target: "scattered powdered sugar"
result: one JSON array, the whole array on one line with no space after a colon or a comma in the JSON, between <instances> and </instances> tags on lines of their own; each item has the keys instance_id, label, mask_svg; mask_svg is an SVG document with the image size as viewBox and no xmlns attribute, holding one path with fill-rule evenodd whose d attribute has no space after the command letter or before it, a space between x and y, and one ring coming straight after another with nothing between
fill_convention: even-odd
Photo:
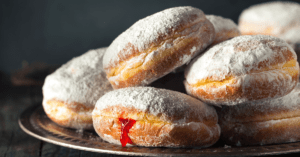
<instances>
[{"instance_id":1,"label":"scattered powdered sugar","mask_svg":"<svg viewBox=\"0 0 300 157\"><path fill-rule=\"evenodd\" d=\"M194 45L190 51L192 53L194 53L196 51L196 47Z\"/></svg>"},{"instance_id":2,"label":"scattered powdered sugar","mask_svg":"<svg viewBox=\"0 0 300 157\"><path fill-rule=\"evenodd\" d=\"M222 16L210 15L206 15L206 17L213 25L215 29L216 33L216 34L225 30L234 30L239 31L238 28L238 27L231 19L220 17Z\"/></svg>"},{"instance_id":3,"label":"scattered powdered sugar","mask_svg":"<svg viewBox=\"0 0 300 157\"><path fill-rule=\"evenodd\" d=\"M176 29L182 27L182 24L187 24L192 25L198 23L198 22L207 20L203 12L197 8L189 7L176 7L161 11L138 21L129 28L124 32L117 37L108 48L104 56L103 64L105 68L113 66L119 62L121 58L125 58L130 55L133 51L137 51L141 52L146 49L150 47L152 43L158 44L157 41L160 38L167 38L172 37L175 33ZM164 45L167 47L172 45Z\"/></svg>"},{"instance_id":4,"label":"scattered powdered sugar","mask_svg":"<svg viewBox=\"0 0 300 157\"><path fill-rule=\"evenodd\" d=\"M242 12L241 16L240 14L239 22L246 21L258 25L257 29L261 29L264 30L268 28L266 27L273 26L272 34L277 35L279 35L284 32L284 29L291 26L298 26L299 28L300 22L300 4L293 2L267 2L269 3L265 3L257 5L252 6Z\"/></svg>"},{"instance_id":5,"label":"scattered powdered sugar","mask_svg":"<svg viewBox=\"0 0 300 157\"><path fill-rule=\"evenodd\" d=\"M78 57L74 58L62 66L53 73L47 76L44 83L43 90L44 100L56 99L67 102L75 102L80 103L86 105L90 107L95 105L96 102L102 95L111 90L113 90L110 84L106 78L106 75L103 69L102 65L102 61L103 55L107 48L99 48L101 49L91 50Z\"/></svg>"},{"instance_id":6,"label":"scattered powdered sugar","mask_svg":"<svg viewBox=\"0 0 300 157\"><path fill-rule=\"evenodd\" d=\"M240 36L220 43L212 47L192 61L185 70L185 79L186 77L185 85L188 93L192 93L197 90L202 90L216 97L213 99L207 99L200 96L199 97L202 101L216 105L236 105L244 102L271 97L275 98L284 96L294 88L297 82L289 72L285 71L283 67L291 58L296 59L297 57L295 51L284 40L274 37L263 35L256 35L252 36ZM229 87L239 89L243 95L235 98L234 100L225 98L220 98L216 95L221 91L226 91ZM194 87L192 86L204 80L215 81L223 81L229 78L227 77L233 77L234 82L230 83L225 83L217 87L211 88L207 88L205 85ZM288 69L294 71L299 71L299 65L297 62L296 65ZM252 97L254 93L259 96L263 95L266 97ZM285 55L288 49L291 53L291 55ZM258 80L263 80L263 85L257 81ZM257 88L253 88L253 86L257 86ZM273 91L265 91L269 89Z\"/></svg>"},{"instance_id":7,"label":"scattered powdered sugar","mask_svg":"<svg viewBox=\"0 0 300 157\"><path fill-rule=\"evenodd\" d=\"M236 145L250 145L259 144L263 145L267 144L280 143L291 142L300 140L299 134L297 134L298 125L300 118L299 110L300 108L300 83L298 83L294 90L285 96L278 98L273 99L271 98L263 100L254 101L248 102L234 106L225 106L221 108L218 112L219 119L219 123L224 134L222 135L225 140L235 144Z\"/></svg>"},{"instance_id":8,"label":"scattered powdered sugar","mask_svg":"<svg viewBox=\"0 0 300 157\"><path fill-rule=\"evenodd\" d=\"M298 141L300 140L300 137L298 133L298 128L299 130L298 124L300 120L300 117L292 117L294 118L280 119L271 120L263 121L259 121L247 123L220 123L222 131L228 133L222 135L222 139L226 141L226 143L231 143L237 146L256 145L260 145L286 143ZM228 136L229 133L229 138Z\"/></svg>"},{"instance_id":9,"label":"scattered powdered sugar","mask_svg":"<svg viewBox=\"0 0 300 157\"><path fill-rule=\"evenodd\" d=\"M189 55L183 55L181 59L181 62L183 62L187 64L189 64L189 63L191 59Z\"/></svg>"},{"instance_id":10,"label":"scattered powdered sugar","mask_svg":"<svg viewBox=\"0 0 300 157\"><path fill-rule=\"evenodd\" d=\"M213 119L217 117L216 112L214 108L205 104L200 101L185 94L178 92L164 89L160 89L151 87L130 87L128 88L124 88L112 91L107 93L98 100L92 115L97 115L101 114L101 110L111 106L117 105L121 105L125 107L129 108L133 107L142 111L156 116L160 115L160 118L165 121L170 121L174 123L184 123L188 121L190 117L195 117L197 122L201 122L205 119ZM173 117L179 117L181 118L174 121Z\"/></svg>"},{"instance_id":11,"label":"scattered powdered sugar","mask_svg":"<svg viewBox=\"0 0 300 157\"><path fill-rule=\"evenodd\" d=\"M189 84L196 84L199 80L208 79L212 81L220 81L231 75L236 76L240 76L247 75L251 71L255 71L266 67L259 67L258 64L265 62L271 65L277 62L275 59L279 54L281 61L285 62L277 64L282 65L286 62L286 56L283 55L284 50L289 49L289 51L293 52L293 58L297 58L297 57L293 49L284 40L274 37L262 35L256 35L254 36L239 36L216 45L212 47L205 52L201 55L195 58L189 65L186 69L185 74L186 79ZM281 51L275 52L270 48L276 46L281 47ZM242 50L234 50L238 47ZM249 50L244 51L243 48L244 47ZM267 43L265 44L265 40Z\"/></svg>"}]
</instances>

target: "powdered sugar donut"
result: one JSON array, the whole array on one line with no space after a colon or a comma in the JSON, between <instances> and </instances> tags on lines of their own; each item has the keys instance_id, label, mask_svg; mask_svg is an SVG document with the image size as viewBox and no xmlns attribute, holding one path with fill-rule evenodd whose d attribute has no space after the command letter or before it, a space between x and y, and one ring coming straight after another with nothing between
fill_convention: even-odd
<instances>
[{"instance_id":1,"label":"powdered sugar donut","mask_svg":"<svg viewBox=\"0 0 300 157\"><path fill-rule=\"evenodd\" d=\"M99 48L101 49L91 50L82 55L78 57L74 58L62 66L53 73L47 76L44 83L43 88L43 106L46 113L49 118L56 123L64 127L72 128L77 129L93 129L92 121L92 117L91 113L97 100L105 93L113 89L110 84L106 78L106 75L102 67L102 59L106 48Z\"/></svg>"},{"instance_id":2,"label":"powdered sugar donut","mask_svg":"<svg viewBox=\"0 0 300 157\"><path fill-rule=\"evenodd\" d=\"M245 35L262 34L275 36L279 37L291 29L300 27L300 4L293 2L269 2L261 4L252 6L247 9L243 11L239 18L239 28L242 34Z\"/></svg>"},{"instance_id":3,"label":"powdered sugar donut","mask_svg":"<svg viewBox=\"0 0 300 157\"><path fill-rule=\"evenodd\" d=\"M243 35L247 35L262 34L274 36L281 38L287 41L294 49L299 57L300 51L300 37L299 39L300 33L300 4L295 2L269 2L261 4L252 6L241 13L239 20L239 29ZM298 58L299 63L300 58Z\"/></svg>"},{"instance_id":4,"label":"powdered sugar donut","mask_svg":"<svg viewBox=\"0 0 300 157\"><path fill-rule=\"evenodd\" d=\"M274 37L262 35L257 35L253 36L239 36L216 45L209 49L202 55L193 60L186 69L185 74L185 86L188 93L200 99L205 102L217 105L234 105L245 102L269 98L274 98L283 96L292 91L298 82L299 72L299 65L297 61L297 57L293 49L284 40Z\"/></svg>"},{"instance_id":5,"label":"powdered sugar donut","mask_svg":"<svg viewBox=\"0 0 300 157\"><path fill-rule=\"evenodd\" d=\"M103 66L107 74L107 76L114 89L133 86L140 86L147 85L170 72L176 68L188 62L193 57L198 54L208 46L213 41L215 34L213 26L206 18L204 13L199 9L191 7L176 7L161 11L138 21L115 39L108 48L104 56Z\"/></svg>"},{"instance_id":6,"label":"powdered sugar donut","mask_svg":"<svg viewBox=\"0 0 300 157\"><path fill-rule=\"evenodd\" d=\"M169 90L150 87L129 87L112 91L104 95L98 100L93 113L93 121L95 130L102 139L106 141L124 146L128 143L132 145L155 147L181 147L190 146L207 147L213 144L219 139L220 129L217 123L218 118L214 108L205 104L200 101L185 94L178 92Z\"/></svg>"},{"instance_id":7,"label":"powdered sugar donut","mask_svg":"<svg viewBox=\"0 0 300 157\"><path fill-rule=\"evenodd\" d=\"M248 102L241 104L233 106L223 106L218 113L222 132L221 134L222 140L228 144L240 146L251 145L261 145L279 143L284 143L291 142L300 141L300 85L299 82L294 90L286 96L274 99L270 99L259 101Z\"/></svg>"},{"instance_id":8,"label":"powdered sugar donut","mask_svg":"<svg viewBox=\"0 0 300 157\"><path fill-rule=\"evenodd\" d=\"M211 44L214 45L216 44L232 38L238 36L242 35L241 34L239 30L237 25L230 19L221 17L222 16L210 15L206 15L206 17L213 25L215 29L216 35L213 43Z\"/></svg>"}]
</instances>

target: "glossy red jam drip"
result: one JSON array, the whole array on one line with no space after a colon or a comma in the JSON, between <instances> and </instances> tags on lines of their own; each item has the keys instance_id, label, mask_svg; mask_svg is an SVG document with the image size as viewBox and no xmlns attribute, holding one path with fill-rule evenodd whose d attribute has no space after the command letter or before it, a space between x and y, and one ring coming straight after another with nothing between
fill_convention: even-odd
<instances>
[{"instance_id":1,"label":"glossy red jam drip","mask_svg":"<svg viewBox=\"0 0 300 157\"><path fill-rule=\"evenodd\" d=\"M125 147L127 143L133 144L133 143L129 137L128 135L129 131L135 123L136 121L132 119L129 119L119 118L119 120L121 123L121 132L120 141L122 145L122 147Z\"/></svg>"}]
</instances>

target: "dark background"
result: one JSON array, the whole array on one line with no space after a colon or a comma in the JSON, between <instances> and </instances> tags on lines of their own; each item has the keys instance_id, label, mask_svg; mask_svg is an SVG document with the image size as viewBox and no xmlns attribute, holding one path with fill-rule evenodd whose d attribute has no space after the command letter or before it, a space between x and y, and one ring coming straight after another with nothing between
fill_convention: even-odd
<instances>
[{"instance_id":1,"label":"dark background","mask_svg":"<svg viewBox=\"0 0 300 157\"><path fill-rule=\"evenodd\" d=\"M107 1L95 0L37 0L33 1L15 0L0 0L1 7L0 16L0 72L8 74L18 69L22 68L22 66L36 62L44 62L50 64L62 64L74 57L80 55L90 49L108 46L118 35L129 27L138 20L154 13L171 7L180 6L191 6L196 7L202 10L207 14L213 14L222 16L231 19L237 23L240 13L245 9L251 5L265 2L267 1L255 0L248 1L242 0L150 0L146 1L134 0L111 0Z\"/></svg>"},{"instance_id":2,"label":"dark background","mask_svg":"<svg viewBox=\"0 0 300 157\"><path fill-rule=\"evenodd\" d=\"M44 70L39 71L34 68L25 68L36 62L43 62L49 65L61 65L74 57L82 54L90 49L108 46L118 35L129 27L138 20L159 11L172 7L190 5L201 9L207 14L211 14L220 15L227 18L230 18L237 23L238 18L241 12L251 5L266 2L257 0L160 0L150 0L146 1L136 0L121 0L117 1L113 0L106 1L96 0L0 0L0 112L0 156L28 157L65 156L96 157L94 156L116 157L120 156L109 154L101 154L63 147L39 140L27 134L19 127L18 120L22 112L28 108L37 105L41 106L42 96L42 90L41 86L46 75L50 71ZM180 79L179 76L165 85L172 85ZM283 146L280 150L292 148ZM175 86L180 88L184 84L179 84ZM275 151L278 150L276 146L271 148ZM168 75L170 79L173 75ZM293 155L299 156L295 152ZM286 155L282 154L279 157ZM263 150L259 148L258 151Z\"/></svg>"}]
</instances>

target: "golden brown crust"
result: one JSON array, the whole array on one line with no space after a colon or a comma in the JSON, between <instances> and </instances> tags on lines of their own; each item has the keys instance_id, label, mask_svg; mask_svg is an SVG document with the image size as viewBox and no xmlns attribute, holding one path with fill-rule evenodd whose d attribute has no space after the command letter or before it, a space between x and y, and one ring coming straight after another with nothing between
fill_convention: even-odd
<instances>
[{"instance_id":1,"label":"golden brown crust","mask_svg":"<svg viewBox=\"0 0 300 157\"><path fill-rule=\"evenodd\" d=\"M107 77L114 89L127 87L147 85L172 71L177 67L181 66L205 48L212 42L215 32L212 24L203 16L196 14L192 14L186 18L190 20L180 20L178 24L164 29L164 33L158 34L156 38L143 43L133 43L122 38L125 34L121 34L110 46L107 52L108 56L105 60L112 58L109 63L107 60L104 65ZM127 30L125 33L132 32L133 28L138 28L134 27ZM118 45L120 39L125 46ZM118 47L119 46L123 48L117 51L114 47ZM113 53L117 53L114 57L109 56ZM203 13L199 10L199 14Z\"/></svg>"},{"instance_id":2,"label":"golden brown crust","mask_svg":"<svg viewBox=\"0 0 300 157\"><path fill-rule=\"evenodd\" d=\"M300 132L299 134L300 126L300 117L295 117L291 118L277 120L272 120L260 122L230 123L220 123L221 128L222 132L221 135L221 139L227 144L240 146L255 145L260 145L280 143L285 143L299 141L300 139Z\"/></svg>"},{"instance_id":3,"label":"golden brown crust","mask_svg":"<svg viewBox=\"0 0 300 157\"><path fill-rule=\"evenodd\" d=\"M233 62L246 62L237 69L244 69L244 71L250 67L252 68L244 74L237 73L234 68L229 69L229 73L215 72L219 68L213 69L212 73L216 73L216 75L212 75L203 79L198 79L197 82L192 84L188 83L189 80L196 80L197 72L194 67L192 72L188 71L186 73L186 81L184 82L187 93L196 97L205 102L220 105L233 105L244 102L270 98L281 97L291 92L298 83L299 71L299 65L295 53L285 45L280 45L272 44L273 38L267 39L268 35L264 40L249 40L233 43L233 39L230 45L223 45L227 51L228 46L232 46L234 54L252 51L262 51L258 47L262 45L267 45L267 47L278 55L270 55L266 54L269 58L257 63L256 62L252 63L232 58ZM220 53L226 54L222 51L222 47L221 50L215 49L215 57ZM208 73L207 71L199 70L198 73ZM191 63L196 65L199 63L195 62ZM203 61L201 58L196 61ZM225 78L222 80L217 80L220 78ZM216 63L221 65L223 63ZM216 45L220 47L222 45Z\"/></svg>"},{"instance_id":4,"label":"golden brown crust","mask_svg":"<svg viewBox=\"0 0 300 157\"><path fill-rule=\"evenodd\" d=\"M222 131L221 136L223 140L228 144L237 145L261 145L279 143L294 142L300 140L300 133L299 135L300 127L300 108L299 104L300 96L299 98L300 90L300 84L298 83L297 87L290 93L286 96L275 99L269 99L258 101L249 102L233 106L223 106L222 108L216 109L219 117L219 123L221 127Z\"/></svg>"},{"instance_id":5,"label":"golden brown crust","mask_svg":"<svg viewBox=\"0 0 300 157\"><path fill-rule=\"evenodd\" d=\"M171 53L163 58L160 58L158 62L157 60L154 64L148 65L137 72L124 80L123 78L119 78L116 80L110 81L110 82L114 89L129 87L135 86L143 83L144 80L151 80L154 78L159 78L159 76L162 76L166 74L166 72L170 72L178 63L184 55L193 55L190 53L190 49L197 43L202 39L197 38L199 39L194 38L189 41L186 45L183 45L177 49L175 50L181 53ZM108 75L108 79L110 78Z\"/></svg>"},{"instance_id":6,"label":"golden brown crust","mask_svg":"<svg viewBox=\"0 0 300 157\"><path fill-rule=\"evenodd\" d=\"M177 123L168 121L164 121L159 118L161 117L154 116L134 108L127 108L117 105L105 109L101 111L100 115L93 115L93 121L95 130L103 139L116 144L120 144L119 140L121 135L121 124L118 118L133 119L138 119L131 129L130 129L128 134L134 145L155 147L187 147L191 146L206 147L210 146L216 142L219 138L220 131L217 122L217 117L213 117L209 119L206 119L201 122L197 121L197 117L189 117L185 123ZM163 114L158 116L164 116Z\"/></svg>"},{"instance_id":7,"label":"golden brown crust","mask_svg":"<svg viewBox=\"0 0 300 157\"><path fill-rule=\"evenodd\" d=\"M278 93L282 92L282 89L287 89L285 85L286 84L280 84L283 86L275 86L269 82L268 81L268 77L260 77L265 74L263 74L257 73L259 74L253 74L248 77L252 77L252 81L250 86L246 87L246 88L240 85L241 79L243 78L239 78L231 83L232 84L225 87L227 88L211 87L209 88L211 89L196 88L190 85L185 81L184 80L185 87L187 91L190 95L196 96L202 100L206 102L220 103L233 101L242 98L247 98L248 101L251 101L263 99L267 98L278 97ZM298 81L298 75L294 75L293 77L292 75L292 84L294 85L288 88L290 90L286 90L285 94L289 93L293 90L296 85ZM283 82L286 81L282 79L277 81ZM256 91L260 91L259 93Z\"/></svg>"},{"instance_id":8,"label":"golden brown crust","mask_svg":"<svg viewBox=\"0 0 300 157\"><path fill-rule=\"evenodd\" d=\"M204 24L204 31L210 31L207 33L215 33L214 29L210 29L214 26L206 19L204 22L202 19L202 17L200 17L195 14L190 14L192 15L188 16L188 20L182 21L181 22L181 23L176 26L172 26L171 28L166 28L165 33L161 33L155 40L145 46L146 48L143 52L149 52L147 51L156 49L164 44L167 40L178 37L177 33L182 33L185 29L186 33L181 35L185 36L190 34L193 30L189 28L200 22ZM117 54L120 59L103 67L107 70L108 69L114 68L119 65L123 62L141 54L142 52L130 42L126 44L126 46ZM206 40L208 39L204 39L198 38L198 40ZM186 23L186 21L188 21L191 23ZM186 30L190 29L189 30L189 31ZM127 52L130 51L130 53ZM205 27L210 27L208 28Z\"/></svg>"},{"instance_id":9,"label":"golden brown crust","mask_svg":"<svg viewBox=\"0 0 300 157\"><path fill-rule=\"evenodd\" d=\"M227 86L226 88L222 88L220 89L217 87L211 87L211 89L215 89L218 91L216 93L215 90L212 91L214 92L210 92L206 89L200 88L196 88L188 84L187 81L184 81L185 86L187 93L193 96L195 96L201 100L207 101L211 101L216 102L221 104L224 100L225 101L235 100L241 97L243 93L242 90L242 88L238 86ZM239 81L235 81L235 82L231 84L235 84Z\"/></svg>"},{"instance_id":10,"label":"golden brown crust","mask_svg":"<svg viewBox=\"0 0 300 157\"><path fill-rule=\"evenodd\" d=\"M91 115L93 108L94 107L90 108L82 104L74 102L72 103L67 103L63 101L53 99L49 100L45 100L43 103L44 110L46 114L52 121L61 126L69 128L78 129L91 129L93 128L92 124L93 124Z\"/></svg>"},{"instance_id":11,"label":"golden brown crust","mask_svg":"<svg viewBox=\"0 0 300 157\"><path fill-rule=\"evenodd\" d=\"M275 99L270 99L245 103L233 106L222 106L222 108L221 109L217 109L219 118L219 122L244 123L255 122L259 122L273 120L287 119L290 118L300 117L300 107L298 102L299 100L299 90L296 94L295 90L289 94L283 97ZM299 85L298 87L295 88L299 88Z\"/></svg>"}]
</instances>

